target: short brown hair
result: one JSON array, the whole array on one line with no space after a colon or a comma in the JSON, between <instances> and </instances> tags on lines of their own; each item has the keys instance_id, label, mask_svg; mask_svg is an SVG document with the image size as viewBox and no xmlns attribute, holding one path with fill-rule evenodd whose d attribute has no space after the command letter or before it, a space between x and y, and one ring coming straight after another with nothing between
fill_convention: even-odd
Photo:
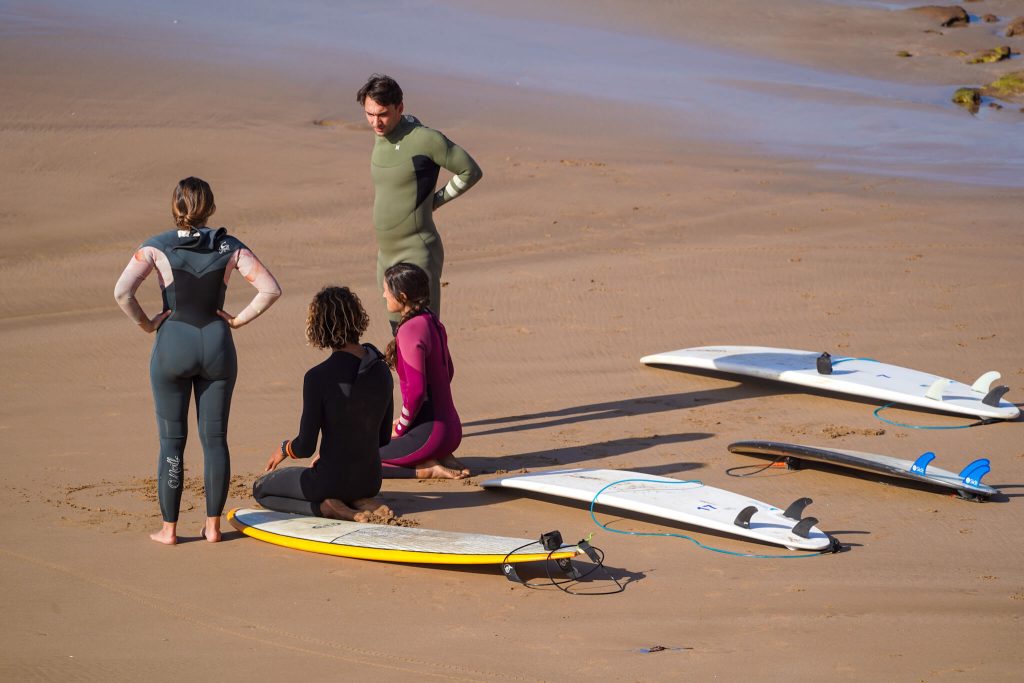
<instances>
[{"instance_id":1,"label":"short brown hair","mask_svg":"<svg viewBox=\"0 0 1024 683\"><path fill-rule=\"evenodd\" d=\"M322 349L339 349L347 343L358 344L369 323L369 318L364 309L358 296L347 287L327 286L315 295L308 308L306 328L306 339L311 346Z\"/></svg>"},{"instance_id":2,"label":"short brown hair","mask_svg":"<svg viewBox=\"0 0 1024 683\"><path fill-rule=\"evenodd\" d=\"M387 75L374 73L369 78L365 84L358 90L356 99L361 104L365 104L365 100L369 98L380 105L387 107L400 105L403 101L403 91L396 81Z\"/></svg>"},{"instance_id":3,"label":"short brown hair","mask_svg":"<svg viewBox=\"0 0 1024 683\"><path fill-rule=\"evenodd\" d=\"M180 181L172 193L172 212L177 226L182 229L194 228L203 226L209 217L215 213L216 207L212 190L209 184L203 180L195 177L189 177Z\"/></svg>"}]
</instances>

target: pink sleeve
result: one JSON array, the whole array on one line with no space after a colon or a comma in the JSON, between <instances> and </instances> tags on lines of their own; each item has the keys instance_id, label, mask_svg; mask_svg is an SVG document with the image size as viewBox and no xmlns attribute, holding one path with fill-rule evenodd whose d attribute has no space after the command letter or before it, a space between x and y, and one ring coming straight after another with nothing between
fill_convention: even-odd
<instances>
[{"instance_id":1,"label":"pink sleeve","mask_svg":"<svg viewBox=\"0 0 1024 683\"><path fill-rule=\"evenodd\" d=\"M426 361L430 351L430 331L427 321L427 316L421 315L408 321L399 328L396 339L401 363L400 382L403 404L396 428L396 435L401 436L407 431L422 406L427 391L426 372Z\"/></svg>"},{"instance_id":2,"label":"pink sleeve","mask_svg":"<svg viewBox=\"0 0 1024 683\"><path fill-rule=\"evenodd\" d=\"M128 317L138 324L149 319L134 296L141 284L154 268L153 247L142 247L136 251L115 285L114 296L118 304Z\"/></svg>"},{"instance_id":3,"label":"pink sleeve","mask_svg":"<svg viewBox=\"0 0 1024 683\"><path fill-rule=\"evenodd\" d=\"M250 322L261 314L273 304L281 296L281 288L272 274L249 249L243 248L236 251L235 266L243 277L257 289L257 293L247 307L234 318L244 324Z\"/></svg>"}]
</instances>

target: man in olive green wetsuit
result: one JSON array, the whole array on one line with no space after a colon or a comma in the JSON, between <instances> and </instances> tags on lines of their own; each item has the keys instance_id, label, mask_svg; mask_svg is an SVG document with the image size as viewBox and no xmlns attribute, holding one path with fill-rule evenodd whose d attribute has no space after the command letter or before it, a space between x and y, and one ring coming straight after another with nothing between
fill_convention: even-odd
<instances>
[{"instance_id":1,"label":"man in olive green wetsuit","mask_svg":"<svg viewBox=\"0 0 1024 683\"><path fill-rule=\"evenodd\" d=\"M439 132L422 125L415 117L403 115L404 106L401 88L388 76L374 74L357 93L357 101L362 104L368 121L377 136L371 159L371 171L375 187L373 218L378 243L377 280L382 292L384 270L399 262L407 262L422 267L430 277L431 309L440 316L441 279L444 257L443 246L432 217L433 211L472 187L482 177L482 171L468 153ZM442 189L434 191L441 167L454 175ZM401 316L391 314L392 329L396 328Z\"/></svg>"}]
</instances>

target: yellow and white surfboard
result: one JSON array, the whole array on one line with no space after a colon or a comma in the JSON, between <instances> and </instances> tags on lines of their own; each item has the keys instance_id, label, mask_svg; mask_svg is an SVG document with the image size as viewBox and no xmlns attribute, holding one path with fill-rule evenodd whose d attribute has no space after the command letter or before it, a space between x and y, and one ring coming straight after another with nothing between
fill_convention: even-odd
<instances>
[{"instance_id":1,"label":"yellow and white surfboard","mask_svg":"<svg viewBox=\"0 0 1024 683\"><path fill-rule=\"evenodd\" d=\"M516 538L354 522L304 516L258 509L233 509L228 514L228 520L236 529L249 536L276 545L310 552L377 561L429 564L489 564L516 563L571 558L581 551L574 545L565 545L553 552L546 550L539 542Z\"/></svg>"}]
</instances>

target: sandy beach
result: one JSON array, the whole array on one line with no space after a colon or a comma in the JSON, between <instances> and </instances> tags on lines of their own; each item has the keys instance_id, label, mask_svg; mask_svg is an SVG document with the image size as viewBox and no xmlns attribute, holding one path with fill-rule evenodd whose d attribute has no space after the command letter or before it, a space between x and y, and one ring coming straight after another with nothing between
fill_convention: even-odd
<instances>
[{"instance_id":1,"label":"sandy beach","mask_svg":"<svg viewBox=\"0 0 1024 683\"><path fill-rule=\"evenodd\" d=\"M1024 456L1020 420L944 431L893 427L872 416L878 403L708 372L679 372L642 366L645 354L707 344L776 346L879 359L967 382L998 369L1014 403L1024 402L1023 314L1017 274L1024 262L1024 103L1008 100L972 115L949 102L952 92L1022 68L1019 54L1001 63L969 65L953 54L1024 43L1001 33L1024 9L1014 0L962 4L975 19L991 12L998 20L942 29L901 2L660 2L481 3L408 1L396 4L227 2L206 13L198 3L110 2L83 8L72 2L0 3L0 207L4 244L0 259L0 432L6 452L0 515L0 679L13 681L328 680L558 681L792 680L1011 681L1020 677L1024 628ZM262 318L234 333L240 368L231 414L232 483L228 507L252 507L251 486L273 448L298 429L302 374L324 356L304 343L305 306L323 284L349 284L372 315L366 340L383 347L390 333L374 282L370 132L353 95L372 71L389 72L405 89L406 109L468 150L485 171L481 183L436 216L446 250L444 317L457 370L453 388L466 433L458 454L477 474L465 481L386 480L381 497L406 520L425 528L532 538L556 528L571 542L593 533L624 593L582 597L513 585L495 567L443 568L369 562L286 550L228 530L221 544L202 543L202 455L192 422L178 547L148 541L160 522L154 481L157 439L148 375L151 336L138 332L110 296L119 273L142 240L172 226L167 198L178 179L194 174L211 182L219 205L214 221L238 235L278 277L285 294ZM821 527L849 548L840 554L768 561L707 552L680 538L625 537L597 529L584 506L483 490L490 473L604 467L696 480L781 506L807 495ZM987 456L999 495L983 505L868 475L818 467L733 478L727 469L765 462L727 452L728 443L763 438L913 458L930 449L948 470ZM604 512L622 530L679 532L738 554L786 551L644 518ZM899 407L886 414L910 424L951 427L970 420ZM253 292L240 277L229 286L227 310L240 311ZM150 277L139 297L148 312L159 308L159 288Z\"/></svg>"}]
</instances>

